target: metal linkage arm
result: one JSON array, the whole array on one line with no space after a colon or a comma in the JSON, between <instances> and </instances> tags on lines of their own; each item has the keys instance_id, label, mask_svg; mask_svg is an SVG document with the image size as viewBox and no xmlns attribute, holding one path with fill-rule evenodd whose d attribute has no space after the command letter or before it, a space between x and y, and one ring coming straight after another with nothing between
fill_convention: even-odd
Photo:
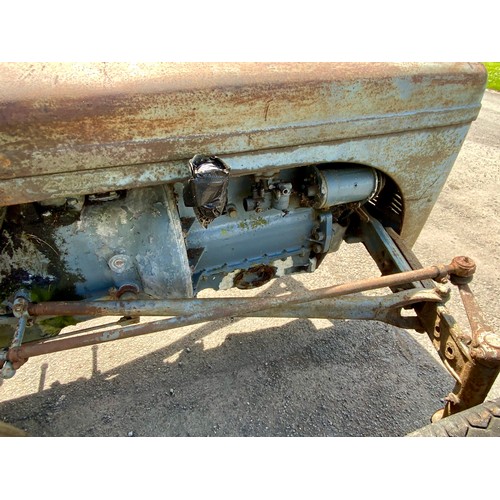
<instances>
[{"instance_id":1,"label":"metal linkage arm","mask_svg":"<svg viewBox=\"0 0 500 500\"><path fill-rule=\"evenodd\" d=\"M461 256L453 259L454 269L449 272L450 281L458 286L464 307L467 313L473 334L472 338L463 331L443 303L418 303L414 307L424 331L428 334L444 365L457 382L454 389L445 399L447 405L433 416L434 421L480 404L485 400L500 371L500 336L487 326L480 309L468 285L471 280L476 268L472 259ZM404 242L392 229L385 228L377 221L364 212L361 218L359 233L365 246L383 273L408 268L417 269L422 267L414 253L406 246ZM420 284L414 283L404 286L429 288L436 286L432 282L423 280Z\"/></svg>"},{"instance_id":2,"label":"metal linkage arm","mask_svg":"<svg viewBox=\"0 0 500 500\"><path fill-rule=\"evenodd\" d=\"M456 265L452 263L448 265L431 266L423 269L415 270L342 284L305 292L301 294L291 294L275 297L255 298L251 300L242 300L238 303L231 303L229 308L227 301L220 301L211 307L199 307L189 313L185 312L181 315L148 323L136 324L102 332L90 333L72 337L57 339L47 342L34 342L11 348L3 355L3 359L19 366L32 356L62 351L74 348L163 331L207 321L215 320L229 316L250 316L258 311L271 310L267 315L272 317L274 308L284 308L362 292L387 287L395 287L413 282L445 276L456 269ZM49 315L55 313L60 314L64 311L76 313L92 313L92 303L56 303L53 310L50 303L28 306L29 314L40 314ZM101 303L93 312L99 315L105 312L105 307ZM437 297L443 298L438 292Z\"/></svg>"}]
</instances>

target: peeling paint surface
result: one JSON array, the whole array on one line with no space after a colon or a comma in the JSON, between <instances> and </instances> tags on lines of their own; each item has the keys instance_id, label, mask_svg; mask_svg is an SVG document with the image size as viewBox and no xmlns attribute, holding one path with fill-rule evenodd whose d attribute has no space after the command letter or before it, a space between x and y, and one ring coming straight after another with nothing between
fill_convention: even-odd
<instances>
[{"instance_id":1,"label":"peeling paint surface","mask_svg":"<svg viewBox=\"0 0 500 500\"><path fill-rule=\"evenodd\" d=\"M17 269L21 269L33 276L47 277L50 260L37 248L32 239L35 237L23 232L17 245L14 245L12 239L8 233L4 230L3 235L5 239L5 244L2 250L2 257L0 260L0 277L6 276Z\"/></svg>"},{"instance_id":2,"label":"peeling paint surface","mask_svg":"<svg viewBox=\"0 0 500 500\"><path fill-rule=\"evenodd\" d=\"M8 63L0 65L0 180L24 179L23 184L0 184L0 203L12 204L29 192L31 201L71 188L64 183L65 175L91 173L74 186L91 191L107 178L101 174L109 169L114 183L132 187L178 177L183 169L178 164L198 153L223 155L326 142L469 123L477 117L486 80L484 66L461 63L300 63L154 64ZM171 163L162 174L161 163L178 162L174 168ZM120 181L116 167L123 167L126 172ZM97 183L91 179L96 173L102 178Z\"/></svg>"}]
</instances>

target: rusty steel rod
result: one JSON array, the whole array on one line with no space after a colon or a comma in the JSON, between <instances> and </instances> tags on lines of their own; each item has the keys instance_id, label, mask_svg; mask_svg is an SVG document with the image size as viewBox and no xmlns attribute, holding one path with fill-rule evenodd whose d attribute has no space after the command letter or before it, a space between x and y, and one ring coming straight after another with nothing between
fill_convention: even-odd
<instances>
[{"instance_id":1,"label":"rusty steel rod","mask_svg":"<svg viewBox=\"0 0 500 500\"><path fill-rule=\"evenodd\" d=\"M311 302L281 306L249 313L250 317L301 318L340 319L365 320L377 320L398 326L404 324L412 325L415 318L411 317L403 317L395 313L400 309L417 303L430 302L445 302L448 295L438 289L424 289L418 288L381 296L356 295L318 300ZM209 310L215 306L224 304L228 307L233 307L238 304L250 304L256 299L251 297L242 299L180 299L140 301L141 305L128 304L134 308L125 307L119 302L110 302L111 307L105 309L106 315L119 312L120 317L126 310L128 319L82 329L75 330L52 337L42 339L38 342L52 342L68 337L112 327L125 326L139 321L140 316L172 316L195 312L202 309ZM230 316L239 317L248 317L246 313L242 312ZM131 311L135 312L139 316L130 316Z\"/></svg>"},{"instance_id":2,"label":"rusty steel rod","mask_svg":"<svg viewBox=\"0 0 500 500\"><path fill-rule=\"evenodd\" d=\"M229 310L239 310L243 307L251 308L254 303L262 298L256 297L246 298L222 298L184 299L107 301L103 300L87 302L83 301L77 302L48 302L28 305L29 315L33 317L44 316L117 316L135 317L144 316L171 316L186 315L210 310L216 307L225 307ZM443 300L431 289L415 289L377 297L361 296L338 297L334 299L325 299L308 302L308 308L320 313L322 318L328 311L332 314L337 314L337 309L342 315L346 309L365 308L394 308L401 304L406 305L422 301ZM305 316L302 304L289 304L252 312L258 316L272 316L274 312L277 316L295 317L294 314ZM243 311L232 316L244 316L246 311Z\"/></svg>"},{"instance_id":3,"label":"rusty steel rod","mask_svg":"<svg viewBox=\"0 0 500 500\"><path fill-rule=\"evenodd\" d=\"M448 265L432 266L420 269L332 286L306 292L299 295L292 294L276 297L257 298L251 305L245 303L229 311L226 306L218 306L207 312L202 311L189 315L184 315L147 323L129 326L114 330L87 334L63 339L41 344L36 343L26 344L16 349L8 349L7 358L13 362L21 362L33 356L51 353L91 345L153 333L236 315L240 313L248 314L257 311L287 304L295 304L361 292L386 287L393 287L422 280L440 278L457 271L459 267L455 261Z\"/></svg>"}]
</instances>

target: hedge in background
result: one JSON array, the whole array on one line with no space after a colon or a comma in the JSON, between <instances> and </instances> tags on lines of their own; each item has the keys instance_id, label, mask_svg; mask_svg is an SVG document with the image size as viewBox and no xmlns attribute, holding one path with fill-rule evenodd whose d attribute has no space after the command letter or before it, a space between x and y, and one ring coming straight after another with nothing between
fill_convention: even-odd
<instances>
[{"instance_id":1,"label":"hedge in background","mask_svg":"<svg viewBox=\"0 0 500 500\"><path fill-rule=\"evenodd\" d=\"M500 91L500 62L489 62L484 64L487 70L488 74L487 88L493 90Z\"/></svg>"}]
</instances>

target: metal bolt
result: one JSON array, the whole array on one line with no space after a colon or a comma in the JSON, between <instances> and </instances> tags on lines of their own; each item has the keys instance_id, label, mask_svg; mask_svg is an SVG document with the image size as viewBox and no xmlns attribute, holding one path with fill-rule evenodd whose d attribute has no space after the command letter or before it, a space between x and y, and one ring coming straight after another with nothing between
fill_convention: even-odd
<instances>
[{"instance_id":1,"label":"metal bolt","mask_svg":"<svg viewBox=\"0 0 500 500\"><path fill-rule=\"evenodd\" d=\"M323 249L321 245L319 244L314 244L312 247L313 252L316 253L322 253Z\"/></svg>"},{"instance_id":2,"label":"metal bolt","mask_svg":"<svg viewBox=\"0 0 500 500\"><path fill-rule=\"evenodd\" d=\"M126 255L115 255L109 259L108 264L111 270L117 273L121 273L130 267L130 258Z\"/></svg>"},{"instance_id":3,"label":"metal bolt","mask_svg":"<svg viewBox=\"0 0 500 500\"><path fill-rule=\"evenodd\" d=\"M238 214L236 207L232 206L231 206L229 207L228 208L228 214L231 218L235 218L239 215Z\"/></svg>"},{"instance_id":4,"label":"metal bolt","mask_svg":"<svg viewBox=\"0 0 500 500\"><path fill-rule=\"evenodd\" d=\"M23 297L19 297L14 300L14 301L12 309L13 313L16 318L21 318L19 317L23 316L27 309L28 301Z\"/></svg>"},{"instance_id":5,"label":"metal bolt","mask_svg":"<svg viewBox=\"0 0 500 500\"><path fill-rule=\"evenodd\" d=\"M450 297L450 293L451 291L449 286L445 286L444 284L438 284L435 288L435 292L441 297L447 301Z\"/></svg>"}]
</instances>

